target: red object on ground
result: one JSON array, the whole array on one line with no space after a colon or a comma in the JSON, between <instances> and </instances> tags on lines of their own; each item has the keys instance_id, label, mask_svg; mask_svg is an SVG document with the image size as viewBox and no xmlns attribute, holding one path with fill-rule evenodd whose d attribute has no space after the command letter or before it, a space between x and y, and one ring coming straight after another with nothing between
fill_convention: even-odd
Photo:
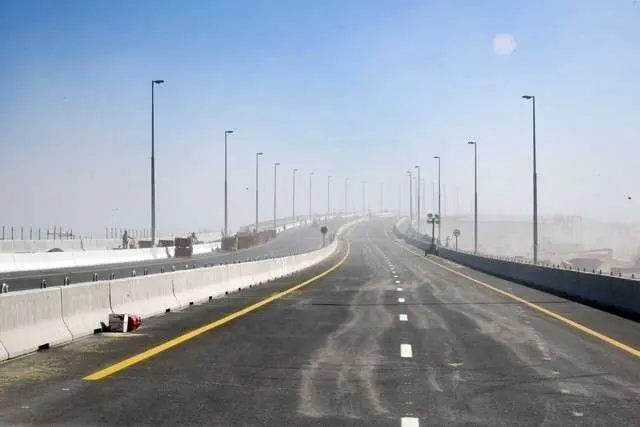
<instances>
[{"instance_id":1,"label":"red object on ground","mask_svg":"<svg viewBox=\"0 0 640 427\"><path fill-rule=\"evenodd\" d=\"M128 315L128 331L132 331L136 329L141 326L142 322L142 320L141 316L133 314Z\"/></svg>"}]
</instances>

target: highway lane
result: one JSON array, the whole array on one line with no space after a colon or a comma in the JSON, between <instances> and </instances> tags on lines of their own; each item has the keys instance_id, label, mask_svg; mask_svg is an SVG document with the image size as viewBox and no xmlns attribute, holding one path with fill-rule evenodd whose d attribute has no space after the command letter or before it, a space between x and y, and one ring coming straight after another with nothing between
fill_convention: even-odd
<instances>
[{"instance_id":1,"label":"highway lane","mask_svg":"<svg viewBox=\"0 0 640 427\"><path fill-rule=\"evenodd\" d=\"M577 321L586 328L615 328L614 342L624 342L632 349L640 349L637 323L514 284L474 272L436 258L423 259L389 237L389 220L383 226L359 225L346 235L351 242L349 255L338 269L268 305L96 381L81 380L85 375L110 369L113 363L234 312L257 300L315 275L327 265L295 278L257 288L184 311L150 319L141 330L127 337L97 336L46 352L0 365L0 424L92 424L323 425L636 425L640 409L640 357L483 286L473 280L499 288Z\"/></svg>"},{"instance_id":2,"label":"highway lane","mask_svg":"<svg viewBox=\"0 0 640 427\"><path fill-rule=\"evenodd\" d=\"M174 266L178 271L187 268L200 267L226 263L243 262L252 260L277 257L307 252L319 248L322 242L322 237L318 227L303 226L282 232L273 240L259 246L234 252L214 252L207 254L196 255L189 259L171 259L112 264L104 265L30 272L0 273L0 283L5 282L10 286L10 291L15 291L39 288L42 280L46 279L47 286L62 286L66 277L70 278L70 283L92 282L93 274L97 273L99 280L109 279L112 273L118 278L129 277L134 269L137 275L143 275L146 267L148 274L155 274L171 270ZM349 222L350 218L329 220L328 225L330 232L336 230L343 224Z\"/></svg>"}]
</instances>

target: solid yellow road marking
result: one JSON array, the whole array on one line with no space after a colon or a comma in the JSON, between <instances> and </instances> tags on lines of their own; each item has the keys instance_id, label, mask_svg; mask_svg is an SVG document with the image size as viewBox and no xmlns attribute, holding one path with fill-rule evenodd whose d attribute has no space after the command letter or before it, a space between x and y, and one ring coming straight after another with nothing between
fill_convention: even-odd
<instances>
[{"instance_id":1,"label":"solid yellow road marking","mask_svg":"<svg viewBox=\"0 0 640 427\"><path fill-rule=\"evenodd\" d=\"M469 276L446 266L427 257L424 257L422 253L415 252L404 244L400 244L394 241L397 245L402 247L413 254L420 257L433 264L450 272L491 290L506 297L510 298L566 324L586 334L598 339L634 356L640 358L640 349L636 349L631 346L618 341L612 338L565 317L550 310L528 301L511 293L498 288Z\"/></svg>"},{"instance_id":2,"label":"solid yellow road marking","mask_svg":"<svg viewBox=\"0 0 640 427\"><path fill-rule=\"evenodd\" d=\"M325 276L339 268L348 259L350 252L350 245L347 241L347 248L346 253L342 259L336 264L327 270L299 284L281 292L277 293L247 307L215 321L183 334L179 336L147 350L134 356L130 357L84 377L84 380L99 380L130 367L154 356L166 350L170 349L209 331L219 327L239 317L243 316L293 292Z\"/></svg>"}]
</instances>

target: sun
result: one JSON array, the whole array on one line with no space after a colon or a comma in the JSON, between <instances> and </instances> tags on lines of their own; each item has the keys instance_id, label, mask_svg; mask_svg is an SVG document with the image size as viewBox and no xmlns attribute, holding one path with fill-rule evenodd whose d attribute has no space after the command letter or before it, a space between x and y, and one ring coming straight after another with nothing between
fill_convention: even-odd
<instances>
[{"instance_id":1,"label":"sun","mask_svg":"<svg viewBox=\"0 0 640 427\"><path fill-rule=\"evenodd\" d=\"M509 55L514 52L516 47L516 43L513 37L509 34L499 34L494 37L492 43L494 53L498 55Z\"/></svg>"}]
</instances>

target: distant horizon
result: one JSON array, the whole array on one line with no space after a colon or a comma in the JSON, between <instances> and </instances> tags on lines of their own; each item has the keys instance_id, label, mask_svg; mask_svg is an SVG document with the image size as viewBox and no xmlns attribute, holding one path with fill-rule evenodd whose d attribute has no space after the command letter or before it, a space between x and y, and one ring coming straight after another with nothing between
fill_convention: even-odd
<instances>
[{"instance_id":1,"label":"distant horizon","mask_svg":"<svg viewBox=\"0 0 640 427\"><path fill-rule=\"evenodd\" d=\"M600 219L586 217L579 215L546 214L539 216L539 223L543 223L549 221L560 218L579 218L583 223L595 225L612 226L618 225L627 226L640 226L640 220L634 222L628 221L608 221ZM479 223L506 221L532 224L532 217L524 215L482 213L478 215ZM187 230L179 230L163 231L160 227L159 232L160 237L171 235L181 235L193 232L210 234L223 232L220 230L201 227ZM72 230L76 236L97 239L105 238L105 229L100 230L102 234L98 231L93 231L76 230L72 227L66 227L62 225L63 233L68 230ZM473 221L473 213L465 214L451 214L443 218L443 223L445 223L447 218L463 218L469 221ZM252 222L230 230L234 233L246 227L252 227L254 223ZM14 226L14 240L19 240L20 226ZM5 240L10 240L10 226L5 226ZM145 230L148 232L149 228L127 228L138 233ZM25 240L29 240L29 226L24 227ZM259 220L261 224L269 224L272 220L268 218ZM409 212L402 212L401 216L405 218L409 217ZM396 216L397 211L389 209L387 211ZM302 219L307 218L309 215L296 215ZM43 234L46 232L47 227L40 227ZM327 213L314 213L314 216L321 216ZM38 227L32 227L36 236ZM278 218L278 221L292 217L288 217ZM117 227L117 230L124 230L125 228ZM53 227L50 227L48 231L53 232ZM414 220L417 218L414 212ZM362 212L356 212L357 215Z\"/></svg>"}]
</instances>

